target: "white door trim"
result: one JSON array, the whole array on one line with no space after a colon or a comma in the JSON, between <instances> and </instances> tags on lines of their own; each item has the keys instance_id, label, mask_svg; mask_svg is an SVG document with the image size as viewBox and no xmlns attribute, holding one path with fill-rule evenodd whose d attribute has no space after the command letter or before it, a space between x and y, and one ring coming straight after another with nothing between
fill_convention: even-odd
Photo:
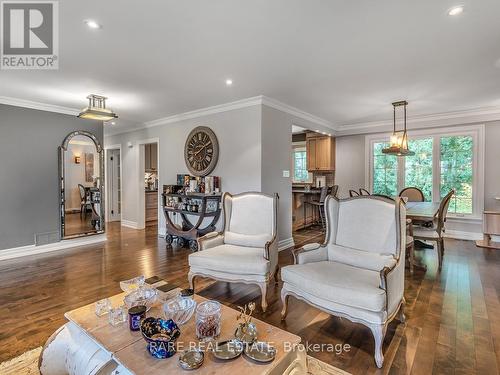
<instances>
[{"instance_id":1,"label":"white door trim","mask_svg":"<svg viewBox=\"0 0 500 375\"><path fill-rule=\"evenodd\" d=\"M105 221L108 222L109 218L109 201L110 203L109 195L109 191L108 166L107 159L109 150L119 150L120 154L120 185L123 181L123 163L122 144L116 144L112 145L105 146L105 177L106 194L105 201ZM120 221L122 220L123 204L122 196L123 192L123 186L120 186L120 200L122 207L120 211Z\"/></svg>"},{"instance_id":2,"label":"white door trim","mask_svg":"<svg viewBox=\"0 0 500 375\"><path fill-rule=\"evenodd\" d=\"M160 182L160 138L158 137L146 139L136 141L137 149L137 162L136 169L138 172L138 197L137 204L138 202L137 213L137 225L138 229L145 229L145 192L144 185L145 163L145 144L157 143L157 177ZM160 228L160 218L159 216L161 211L160 206L161 206L160 193L160 185L158 191L158 221L157 219L158 231Z\"/></svg>"}]
</instances>

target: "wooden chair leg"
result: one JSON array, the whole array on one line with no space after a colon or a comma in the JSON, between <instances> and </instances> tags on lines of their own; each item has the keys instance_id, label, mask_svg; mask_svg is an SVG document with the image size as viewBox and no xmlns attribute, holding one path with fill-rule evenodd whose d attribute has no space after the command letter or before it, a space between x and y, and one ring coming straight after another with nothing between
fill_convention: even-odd
<instances>
[{"instance_id":1,"label":"wooden chair leg","mask_svg":"<svg viewBox=\"0 0 500 375\"><path fill-rule=\"evenodd\" d=\"M266 312L268 304L267 303L267 283L260 283L259 286L261 290L262 298L261 305L263 313L264 312Z\"/></svg>"},{"instance_id":2,"label":"wooden chair leg","mask_svg":"<svg viewBox=\"0 0 500 375\"><path fill-rule=\"evenodd\" d=\"M440 271L442 267L443 255L442 244L441 240L438 240L437 242L437 246L438 263L438 267Z\"/></svg>"},{"instance_id":3,"label":"wooden chair leg","mask_svg":"<svg viewBox=\"0 0 500 375\"><path fill-rule=\"evenodd\" d=\"M374 356L376 364L378 368L382 368L384 360L383 351L382 352L383 343L387 327L387 325L383 324L373 324L368 326L372 332L375 342L375 351Z\"/></svg>"},{"instance_id":4,"label":"wooden chair leg","mask_svg":"<svg viewBox=\"0 0 500 375\"><path fill-rule=\"evenodd\" d=\"M322 206L318 206L318 211L320 220L320 224L323 231L324 230L324 226L323 213L321 207Z\"/></svg>"},{"instance_id":5,"label":"wooden chair leg","mask_svg":"<svg viewBox=\"0 0 500 375\"><path fill-rule=\"evenodd\" d=\"M413 274L414 272L414 245L412 245L407 249L409 250L410 260L410 273Z\"/></svg>"},{"instance_id":6,"label":"wooden chair leg","mask_svg":"<svg viewBox=\"0 0 500 375\"><path fill-rule=\"evenodd\" d=\"M195 278L197 276L190 273L188 274L188 278L189 284L191 289L194 290L195 286Z\"/></svg>"},{"instance_id":7,"label":"wooden chair leg","mask_svg":"<svg viewBox=\"0 0 500 375\"><path fill-rule=\"evenodd\" d=\"M283 308L281 314L281 320L283 321L285 320L288 313L288 309L289 295L284 295L282 292L281 297Z\"/></svg>"},{"instance_id":8,"label":"wooden chair leg","mask_svg":"<svg viewBox=\"0 0 500 375\"><path fill-rule=\"evenodd\" d=\"M276 284L279 282L279 270L280 270L279 266L276 266L276 268L273 276Z\"/></svg>"}]
</instances>

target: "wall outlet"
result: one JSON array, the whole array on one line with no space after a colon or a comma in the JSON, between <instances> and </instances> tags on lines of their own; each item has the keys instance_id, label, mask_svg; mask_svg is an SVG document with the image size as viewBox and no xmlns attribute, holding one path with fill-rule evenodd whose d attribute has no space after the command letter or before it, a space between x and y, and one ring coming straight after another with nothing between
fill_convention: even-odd
<instances>
[{"instance_id":1,"label":"wall outlet","mask_svg":"<svg viewBox=\"0 0 500 375\"><path fill-rule=\"evenodd\" d=\"M290 177L290 171L288 170L283 170L283 177L288 178Z\"/></svg>"}]
</instances>

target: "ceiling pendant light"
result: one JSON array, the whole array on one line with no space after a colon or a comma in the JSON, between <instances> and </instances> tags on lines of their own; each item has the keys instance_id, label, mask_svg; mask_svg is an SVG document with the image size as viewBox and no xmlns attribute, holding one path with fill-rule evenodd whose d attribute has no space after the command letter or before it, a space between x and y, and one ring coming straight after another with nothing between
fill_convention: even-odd
<instances>
[{"instance_id":1,"label":"ceiling pendant light","mask_svg":"<svg viewBox=\"0 0 500 375\"><path fill-rule=\"evenodd\" d=\"M92 94L87 97L89 101L89 106L82 110L78 116L79 118L95 120L104 121L108 121L118 117L114 112L106 108L105 102L107 98L99 95Z\"/></svg>"},{"instance_id":2,"label":"ceiling pendant light","mask_svg":"<svg viewBox=\"0 0 500 375\"><path fill-rule=\"evenodd\" d=\"M385 154L400 156L410 156L415 155L415 152L409 150L408 144L407 125L407 109L408 101L399 101L393 103L393 133L390 138L390 142L389 147L383 149L382 152ZM401 105L404 109L404 126L403 130L396 131L396 107L401 107Z\"/></svg>"}]
</instances>

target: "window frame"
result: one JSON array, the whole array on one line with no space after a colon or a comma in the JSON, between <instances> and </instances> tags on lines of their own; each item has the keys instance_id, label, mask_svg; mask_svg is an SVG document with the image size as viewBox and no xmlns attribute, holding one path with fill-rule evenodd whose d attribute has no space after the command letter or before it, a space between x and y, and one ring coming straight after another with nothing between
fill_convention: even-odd
<instances>
[{"instance_id":1,"label":"window frame","mask_svg":"<svg viewBox=\"0 0 500 375\"><path fill-rule=\"evenodd\" d=\"M292 160L291 171L292 183L297 184L309 184L313 183L313 177L311 172L310 172L306 169L308 173L308 177L307 181L295 180L295 160L294 155L296 151L305 151L306 153L306 166L307 164L307 150L306 143L305 141L303 142L294 142L292 145Z\"/></svg>"},{"instance_id":2,"label":"window frame","mask_svg":"<svg viewBox=\"0 0 500 375\"><path fill-rule=\"evenodd\" d=\"M470 136L473 140L473 144L472 163L473 167L472 184L473 194L472 198L473 210L472 214L461 214L449 213L448 217L460 219L481 220L484 208L484 124L477 125L445 127L432 129L424 129L408 131L408 135L409 139L433 138L433 176L432 201L438 201L440 196L440 166L441 162L440 145L440 138L451 136ZM374 162L373 158L374 144L380 142L387 142L391 134L392 133L379 133L365 136L365 184L373 191L373 170ZM397 189L398 193L404 185L405 172L403 156L398 158Z\"/></svg>"}]
</instances>

